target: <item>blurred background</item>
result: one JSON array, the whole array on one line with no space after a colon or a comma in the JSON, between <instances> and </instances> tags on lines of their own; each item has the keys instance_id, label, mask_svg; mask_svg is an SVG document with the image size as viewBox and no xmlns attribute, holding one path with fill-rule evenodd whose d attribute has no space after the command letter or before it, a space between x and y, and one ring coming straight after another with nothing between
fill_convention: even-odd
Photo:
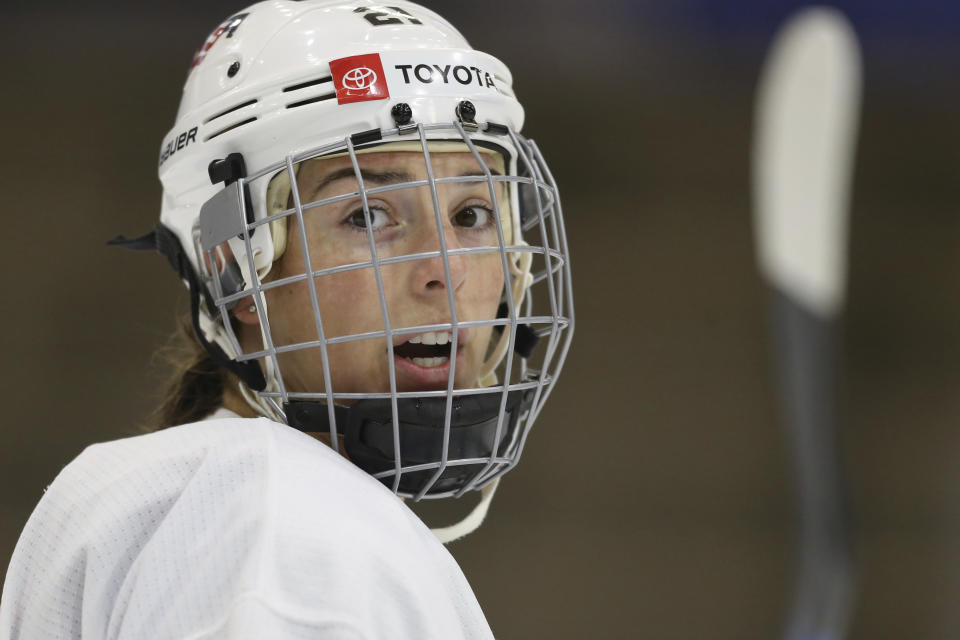
<instances>
[{"instance_id":1,"label":"blurred background","mask_svg":"<svg viewBox=\"0 0 960 640\"><path fill-rule=\"evenodd\" d=\"M577 336L560 385L529 440L522 464L507 477L482 530L451 546L499 638L778 638L790 595L796 537L788 454L777 418L765 293L755 268L750 211L749 164L753 95L763 57L779 23L802 3L755 0L534 0L466 3L425 0L459 27L475 47L494 53L510 66L528 117L525 129L542 147L561 185L572 252L578 317ZM153 227L161 201L155 163L161 139L171 126L188 64L207 34L243 2L183 0L150 3L5 0L1 6L0 195L5 225L1 383L7 398L0 429L0 565L6 566L22 526L56 472L89 443L131 435L149 418L165 374L152 352L165 342L188 300L163 259L105 247L116 233L136 235ZM960 638L960 182L956 179L960 153L960 3L859 0L839 3L861 35L865 64L865 95L853 194L848 308L844 320L842 445L852 510L860 588L850 634L855 638Z\"/></svg>"}]
</instances>

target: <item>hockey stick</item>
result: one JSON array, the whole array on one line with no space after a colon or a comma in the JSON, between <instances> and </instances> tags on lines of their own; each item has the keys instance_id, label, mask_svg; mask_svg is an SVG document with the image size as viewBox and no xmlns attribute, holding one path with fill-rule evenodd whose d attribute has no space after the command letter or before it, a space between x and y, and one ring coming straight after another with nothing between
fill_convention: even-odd
<instances>
[{"instance_id":1,"label":"hockey stick","mask_svg":"<svg viewBox=\"0 0 960 640\"><path fill-rule=\"evenodd\" d=\"M838 11L825 8L806 8L789 20L774 40L759 86L753 156L753 177L756 240L761 273L771 289L775 345L783 417L793 458L800 530L798 574L785 636L789 640L837 640L845 635L853 598L853 567L836 442L836 326L842 311L845 286L848 196L859 112L861 76L859 49L851 26Z\"/></svg>"}]
</instances>

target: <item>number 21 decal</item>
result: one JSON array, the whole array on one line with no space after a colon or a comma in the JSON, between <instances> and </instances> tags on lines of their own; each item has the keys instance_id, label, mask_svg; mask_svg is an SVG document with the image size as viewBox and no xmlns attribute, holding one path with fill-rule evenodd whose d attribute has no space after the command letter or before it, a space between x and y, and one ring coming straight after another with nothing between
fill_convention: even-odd
<instances>
[{"instance_id":1,"label":"number 21 decal","mask_svg":"<svg viewBox=\"0 0 960 640\"><path fill-rule=\"evenodd\" d=\"M398 7L359 7L353 10L356 13L363 14L364 19L374 26L378 26L398 24L407 24L420 25L423 23L405 10Z\"/></svg>"}]
</instances>

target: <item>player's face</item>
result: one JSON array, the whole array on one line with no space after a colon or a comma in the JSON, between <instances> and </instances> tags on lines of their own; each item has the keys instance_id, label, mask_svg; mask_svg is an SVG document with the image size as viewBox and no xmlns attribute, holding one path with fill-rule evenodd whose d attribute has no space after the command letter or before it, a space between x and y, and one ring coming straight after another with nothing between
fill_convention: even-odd
<instances>
[{"instance_id":1,"label":"player's face","mask_svg":"<svg viewBox=\"0 0 960 640\"><path fill-rule=\"evenodd\" d=\"M366 267L315 278L317 301L327 339L384 330L384 303L392 329L451 322L447 277L441 257L381 265L384 299L380 295L374 268ZM370 239L360 197L304 210L304 229L291 217L286 252L271 274L271 280L300 275L307 271L301 233L305 236L313 270L371 261ZM370 220L379 259L440 250L440 239L430 186L421 186L368 195ZM490 188L485 181L438 184L438 202L447 250L499 245ZM449 256L449 277L458 322L494 319L505 282L500 252ZM398 391L446 389L451 362L450 331L396 335L394 365ZM327 350L334 393L389 392L389 353L384 337L329 344ZM277 346L314 341L318 334L308 282L303 281L267 292L273 340ZM297 182L302 204L358 191L350 157L308 160L300 167ZM419 152L384 152L357 155L366 189L428 178L423 154ZM316 392L325 391L321 349L311 348L281 354L280 365L287 390ZM492 326L459 329L455 377L455 388L474 387L491 338ZM441 152L431 154L435 178L484 174L476 159L470 152ZM504 232L509 243L509 205L498 184L498 200ZM502 157L484 153L484 160L495 173L504 172Z\"/></svg>"}]
</instances>

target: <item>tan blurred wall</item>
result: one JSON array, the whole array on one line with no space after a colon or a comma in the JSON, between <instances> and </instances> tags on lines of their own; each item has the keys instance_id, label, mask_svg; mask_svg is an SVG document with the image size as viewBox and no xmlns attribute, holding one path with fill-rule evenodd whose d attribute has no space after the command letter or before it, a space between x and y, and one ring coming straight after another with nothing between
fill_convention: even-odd
<instances>
[{"instance_id":1,"label":"tan blurred wall","mask_svg":"<svg viewBox=\"0 0 960 640\"><path fill-rule=\"evenodd\" d=\"M791 493L769 374L764 298L753 266L748 194L749 126L759 51L733 50L601 19L579 26L559 12L544 29L538 13L519 9L514 27L489 28L495 18L473 8L461 26L473 45L496 53L513 67L518 92L527 107L528 127L555 168L563 192L573 259L578 317L577 337L560 386L532 435L521 465L507 478L484 529L453 547L499 638L770 638L779 635L790 583L793 542ZM0 192L5 225L2 351L6 403L0 436L0 562L4 567L26 517L58 470L89 443L130 435L147 418L161 378L151 359L186 303L178 282L161 258L105 248L106 238L148 230L158 214L157 149L171 123L189 57L222 13L183 7L164 12L17 10L0 15L2 69ZM854 622L854 638L943 638L960 636L960 326L957 91L955 70L945 69L940 83L904 88L871 84L870 63L854 201L849 312L846 321L844 443L862 587Z\"/></svg>"}]
</instances>

